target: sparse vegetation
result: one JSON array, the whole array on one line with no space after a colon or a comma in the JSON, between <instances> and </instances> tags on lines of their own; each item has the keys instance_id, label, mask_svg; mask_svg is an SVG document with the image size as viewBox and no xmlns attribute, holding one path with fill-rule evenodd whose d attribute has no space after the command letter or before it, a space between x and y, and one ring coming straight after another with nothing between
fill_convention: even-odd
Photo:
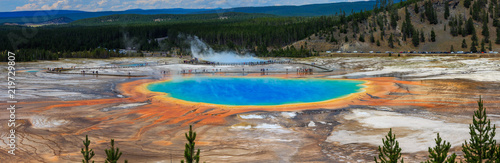
<instances>
[{"instance_id":1,"label":"sparse vegetation","mask_svg":"<svg viewBox=\"0 0 500 163\"><path fill-rule=\"evenodd\" d=\"M187 134L186 132L185 135L185 136L188 141L185 145L184 157L186 161L185 163L198 163L200 159L200 150L199 148L195 154L195 142L194 142L196 138L196 132L193 132L192 127L190 124L190 129ZM184 160L181 160L181 163L184 163Z\"/></svg>"},{"instance_id":2,"label":"sparse vegetation","mask_svg":"<svg viewBox=\"0 0 500 163\"><path fill-rule=\"evenodd\" d=\"M462 150L464 153L464 157L467 162L480 162L489 161L493 162L495 160L496 140L494 140L495 133L495 125L492 126L489 119L487 117L486 110L483 106L483 102L481 98L477 101L478 109L474 113L473 119L473 123L469 125L469 133L471 137L470 140L465 142L462 146Z\"/></svg>"},{"instance_id":3,"label":"sparse vegetation","mask_svg":"<svg viewBox=\"0 0 500 163\"><path fill-rule=\"evenodd\" d=\"M111 145L110 149L105 149L106 156L105 163L117 163L122 154L122 152L120 152L119 148L115 148L114 143L114 139L111 139ZM125 160L125 163L129 162L126 160Z\"/></svg>"},{"instance_id":4,"label":"sparse vegetation","mask_svg":"<svg viewBox=\"0 0 500 163\"><path fill-rule=\"evenodd\" d=\"M82 162L85 163L90 163L90 162L92 158L95 154L93 150L91 149L89 149L90 141L88 138L88 135L86 135L86 138L84 142L83 140L83 143L85 147L86 148L82 148L81 150L82 156L83 154L84 159L82 159ZM91 162L94 163L94 161Z\"/></svg>"},{"instance_id":5,"label":"sparse vegetation","mask_svg":"<svg viewBox=\"0 0 500 163\"><path fill-rule=\"evenodd\" d=\"M432 148L430 147L428 148L429 156L430 160L428 160L424 163L455 163L456 155L455 153L451 154L448 158L448 153L451 147L451 145L449 142L443 141L438 132L436 140L435 138L436 146Z\"/></svg>"},{"instance_id":6,"label":"sparse vegetation","mask_svg":"<svg viewBox=\"0 0 500 163\"><path fill-rule=\"evenodd\" d=\"M378 156L378 160L376 156L374 159L376 163L397 163L400 159L401 163L405 162L401 159L401 148L399 147L399 143L396 139L396 135L392 133L392 127L385 137L385 139L382 139L383 144L382 148L380 145L378 148L379 155Z\"/></svg>"},{"instance_id":7,"label":"sparse vegetation","mask_svg":"<svg viewBox=\"0 0 500 163\"><path fill-rule=\"evenodd\" d=\"M490 120L487 118L486 109L483 105L483 101L480 97L477 103L479 108L474 112L473 119L473 123L469 125L469 129L470 139L462 144L463 159L469 163L492 162L496 162L500 161L500 145L497 145L494 137L496 134L496 126L491 124ZM381 161L379 162L392 163L396 163L401 157L401 149L395 135L390 128L388 135L382 140L384 145L378 148L379 156L375 158L375 162ZM455 163L457 158L456 153L448 154L452 144L443 140L438 133L435 141L437 146L428 148L429 158L425 163Z\"/></svg>"},{"instance_id":8,"label":"sparse vegetation","mask_svg":"<svg viewBox=\"0 0 500 163\"><path fill-rule=\"evenodd\" d=\"M106 156L105 161L105 163L117 163L122 154L119 149L114 147L114 139L111 139L111 145L110 149L105 149ZM84 158L82 160L83 163L90 163L90 162L94 163L95 162L90 160L95 156L93 149L89 149L90 143L91 143L89 139L87 134L86 137L83 143L85 147L86 148L81 148L81 152ZM129 161L127 160L123 161L126 163Z\"/></svg>"}]
</instances>

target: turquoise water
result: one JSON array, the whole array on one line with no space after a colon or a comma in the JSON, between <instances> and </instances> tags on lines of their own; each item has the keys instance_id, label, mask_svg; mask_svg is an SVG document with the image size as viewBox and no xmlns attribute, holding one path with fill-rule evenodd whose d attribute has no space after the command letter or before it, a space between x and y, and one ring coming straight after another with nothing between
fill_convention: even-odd
<instances>
[{"instance_id":1,"label":"turquoise water","mask_svg":"<svg viewBox=\"0 0 500 163\"><path fill-rule=\"evenodd\" d=\"M126 67L133 67L146 66L146 63L134 63L130 64L125 64L119 66ZM150 64L152 63L148 63L148 65Z\"/></svg>"},{"instance_id":2,"label":"turquoise water","mask_svg":"<svg viewBox=\"0 0 500 163\"><path fill-rule=\"evenodd\" d=\"M27 70L29 71L24 71L27 72L40 72L37 70Z\"/></svg>"},{"instance_id":3,"label":"turquoise water","mask_svg":"<svg viewBox=\"0 0 500 163\"><path fill-rule=\"evenodd\" d=\"M168 93L171 97L187 101L195 102L199 102L228 105L275 105L299 103L318 102L332 99L344 96L353 93L360 92L364 81L343 80L315 79L293 79L271 78L249 78L227 77L196 77L151 84L147 88L152 91Z\"/></svg>"}]
</instances>

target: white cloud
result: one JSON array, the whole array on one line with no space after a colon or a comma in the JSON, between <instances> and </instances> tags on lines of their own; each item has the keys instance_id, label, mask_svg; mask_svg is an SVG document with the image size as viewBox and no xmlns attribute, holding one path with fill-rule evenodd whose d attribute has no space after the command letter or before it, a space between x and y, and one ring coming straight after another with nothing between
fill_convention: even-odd
<instances>
[{"instance_id":1,"label":"white cloud","mask_svg":"<svg viewBox=\"0 0 500 163\"><path fill-rule=\"evenodd\" d=\"M24 4L26 5L15 7L17 8L13 11L17 11L30 10L36 10L38 9L38 5L34 3L27 3L29 4Z\"/></svg>"},{"instance_id":2,"label":"white cloud","mask_svg":"<svg viewBox=\"0 0 500 163\"><path fill-rule=\"evenodd\" d=\"M107 0L102 0L97 3L100 7L101 6L105 3L108 1Z\"/></svg>"}]
</instances>

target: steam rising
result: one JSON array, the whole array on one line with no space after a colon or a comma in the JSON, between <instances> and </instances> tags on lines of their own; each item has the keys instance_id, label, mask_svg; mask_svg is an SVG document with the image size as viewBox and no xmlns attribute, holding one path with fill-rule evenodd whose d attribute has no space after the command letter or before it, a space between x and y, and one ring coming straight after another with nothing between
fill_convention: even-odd
<instances>
[{"instance_id":1,"label":"steam rising","mask_svg":"<svg viewBox=\"0 0 500 163\"><path fill-rule=\"evenodd\" d=\"M241 55L231 51L216 52L210 47L196 36L192 37L188 37L188 40L190 44L191 54L192 52L193 57L203 60L207 61L223 63L233 63L254 62L258 62L265 61L257 58L254 58L252 54L246 53L248 54Z\"/></svg>"}]
</instances>

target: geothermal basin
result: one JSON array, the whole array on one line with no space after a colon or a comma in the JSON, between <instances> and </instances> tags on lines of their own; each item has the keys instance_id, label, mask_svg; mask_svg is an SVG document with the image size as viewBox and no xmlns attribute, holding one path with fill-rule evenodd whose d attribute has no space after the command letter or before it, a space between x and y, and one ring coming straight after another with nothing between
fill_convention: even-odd
<instances>
[{"instance_id":1,"label":"geothermal basin","mask_svg":"<svg viewBox=\"0 0 500 163\"><path fill-rule=\"evenodd\" d=\"M150 84L147 89L156 92L163 92L174 98L187 101L227 105L277 105L303 103L318 102L325 101L345 96L362 91L364 81L354 80L313 79L296 79L274 78L268 78L230 77L194 77L190 78L185 78Z\"/></svg>"},{"instance_id":2,"label":"geothermal basin","mask_svg":"<svg viewBox=\"0 0 500 163\"><path fill-rule=\"evenodd\" d=\"M4 150L0 150L0 162L76 162L81 160L81 143L87 134L92 142L90 146L96 153L95 162L104 162L105 156L104 150L109 148L109 142L112 138L123 153L121 160L127 159L131 162L180 162L183 157L186 140L184 135L189 129L190 124L197 133L196 145L201 151L201 162L295 162L370 162L378 155L377 148L382 145L382 140L391 127L396 135L406 162L421 162L428 159L428 148L435 145L434 139L437 133L452 146L450 150L461 156L461 144L470 138L468 134L468 124L472 123L472 116L477 108L476 102L481 94L491 123L500 126L500 58L420 57L326 57L294 59L292 63L207 65L201 64L179 64L186 58L168 57L148 57L142 58L84 59L62 59L55 61L17 62L16 87L20 88L16 98L21 109L16 110L18 153L13 157ZM319 83L348 78L359 86L342 95L334 96L323 95L324 99L304 100L335 84L325 84ZM199 101L184 99L187 95L175 96L172 90L152 90L152 85L185 84L181 93L194 93L204 98L223 99L226 101ZM258 103L230 103L239 99L229 99L213 92L212 90L230 93L241 98L256 98L259 94L275 104L262 101ZM312 68L301 63L310 63L336 71L324 72L316 68L314 74L286 73L285 69ZM218 69L223 72L196 74L179 74L183 70ZM63 67L68 70L61 73L47 73L43 70L49 67ZM0 123L7 124L9 112L4 108L0 113ZM282 91L300 101L279 101ZM252 84L260 86L266 93L248 91ZM83 71L99 71L100 76L79 74ZM221 86L214 84L215 80L232 80ZM0 147L7 147L7 135L3 135ZM147 66L117 66L149 62ZM197 89L204 83L212 87L208 90ZM280 89L288 82L294 89ZM0 130L8 131L7 125L0 125ZM3 69L1 74L6 80L7 70ZM128 72L143 77L129 77ZM8 99L7 94L0 94L0 98ZM8 103L0 103L1 107L8 108ZM243 80L243 86L238 85L237 79ZM259 69L266 69L266 74L259 73ZM263 60L275 60L280 58L263 58ZM267 90L279 91L271 95ZM245 74L240 76L244 68Z\"/></svg>"}]
</instances>

